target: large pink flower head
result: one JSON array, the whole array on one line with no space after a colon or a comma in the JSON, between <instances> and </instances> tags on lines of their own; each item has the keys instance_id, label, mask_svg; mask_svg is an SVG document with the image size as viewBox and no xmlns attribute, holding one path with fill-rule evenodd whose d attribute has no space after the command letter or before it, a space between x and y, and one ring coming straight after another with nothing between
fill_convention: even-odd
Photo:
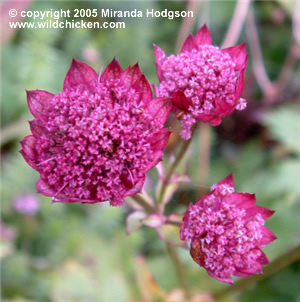
<instances>
[{"instance_id":1,"label":"large pink flower head","mask_svg":"<svg viewBox=\"0 0 300 302\"><path fill-rule=\"evenodd\" d=\"M233 284L232 275L246 277L256 273L262 273L262 265L269 263L268 259L261 249L277 238L269 229L264 226L265 220L272 215L274 211L261 207L255 205L255 195L246 193L235 193L233 176L229 175L217 184L212 186L211 192L205 196L195 204L191 204L184 216L181 228L181 240L191 240L191 245L190 252L195 262L206 269L209 275L220 281Z\"/></svg>"},{"instance_id":2,"label":"large pink flower head","mask_svg":"<svg viewBox=\"0 0 300 302\"><path fill-rule=\"evenodd\" d=\"M191 138L191 126L198 121L203 121L217 127L221 122L221 118L228 116L236 109L241 110L246 107L246 101L240 97L243 87L243 78L247 63L246 47L244 43L231 48L221 49L211 44L211 37L208 29L205 24L197 33L195 37L191 34L187 37L179 54L167 57L163 50L154 44L157 73L160 83L159 87L154 86L156 95L162 97L172 97L174 108L178 118L180 118L182 127L181 136L185 139Z\"/></svg>"},{"instance_id":3,"label":"large pink flower head","mask_svg":"<svg viewBox=\"0 0 300 302\"><path fill-rule=\"evenodd\" d=\"M37 90L27 92L28 105L35 118L30 124L32 135L25 137L21 142L22 148L21 153L28 164L40 173L40 179L37 183L37 191L44 195L53 197L53 201L62 202L77 202L90 203L101 202L109 200L112 205L122 205L124 197L138 193L141 189L144 182L146 172L162 160L162 150L167 143L170 131L162 127L171 109L171 105L168 99L162 98L153 99L151 89L145 77L140 70L138 64L123 70L115 58L107 67L103 74L99 76L91 67L74 59L65 79L63 91L55 95L45 91Z\"/></svg>"}]
</instances>

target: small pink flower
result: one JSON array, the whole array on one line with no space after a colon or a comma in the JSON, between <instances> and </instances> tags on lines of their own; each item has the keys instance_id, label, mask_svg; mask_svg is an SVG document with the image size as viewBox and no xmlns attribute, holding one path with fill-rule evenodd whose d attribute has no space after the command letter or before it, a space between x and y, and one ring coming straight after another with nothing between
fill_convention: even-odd
<instances>
[{"instance_id":1,"label":"small pink flower","mask_svg":"<svg viewBox=\"0 0 300 302\"><path fill-rule=\"evenodd\" d=\"M39 201L36 195L32 194L24 194L26 195L21 195L17 197L13 203L13 206L17 213L23 214L31 216L35 216L39 209Z\"/></svg>"},{"instance_id":2,"label":"small pink flower","mask_svg":"<svg viewBox=\"0 0 300 302\"><path fill-rule=\"evenodd\" d=\"M197 33L194 37L191 33L184 42L181 52L177 55L171 55L167 57L163 50L154 44L157 74L160 82L159 88L154 85L156 95L162 97L172 97L174 108L178 118L181 119L182 130L180 135L185 139L191 138L191 126L198 121L206 122L214 126L221 124L221 118L225 117L231 114L235 109L242 110L246 107L246 101L240 98L243 87L243 80L247 62L246 48L244 43L239 45L221 50L220 48L212 45L210 33L205 24Z\"/></svg>"},{"instance_id":3,"label":"small pink flower","mask_svg":"<svg viewBox=\"0 0 300 302\"><path fill-rule=\"evenodd\" d=\"M27 99L30 110L35 118L30 124L32 135L25 137L21 142L22 148L21 153L28 164L40 173L40 179L37 183L37 191L44 195L52 197L54 202L73 202L92 203L110 201L111 205L117 206L122 205L125 197L139 193L144 182L146 172L162 160L162 150L167 143L170 134L169 130L163 128L164 123L171 109L171 105L168 99L162 98L152 99L152 92L148 82L140 70L138 64L123 70L115 58L107 67L102 75L98 75L91 67L77 60L73 60L71 67L65 78L63 91L55 95L42 90L27 91Z\"/></svg>"},{"instance_id":4,"label":"small pink flower","mask_svg":"<svg viewBox=\"0 0 300 302\"><path fill-rule=\"evenodd\" d=\"M262 265L269 263L267 256L260 250L277 238L269 229L264 226L266 219L273 215L274 211L259 206L255 206L256 200L254 194L244 193L235 193L233 176L230 175L211 188L211 192L205 196L195 204L191 204L184 216L181 228L181 240L191 240L191 244L190 253L195 262L206 269L209 275L220 281L233 284L232 275L243 277L250 276L257 273L262 273Z\"/></svg>"}]
</instances>

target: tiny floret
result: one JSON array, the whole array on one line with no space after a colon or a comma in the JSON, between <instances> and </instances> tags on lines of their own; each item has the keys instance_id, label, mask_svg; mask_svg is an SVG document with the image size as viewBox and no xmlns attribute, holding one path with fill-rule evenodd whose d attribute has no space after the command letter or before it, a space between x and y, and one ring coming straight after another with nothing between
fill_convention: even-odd
<instances>
[{"instance_id":1,"label":"tiny floret","mask_svg":"<svg viewBox=\"0 0 300 302\"><path fill-rule=\"evenodd\" d=\"M221 49L211 44L211 37L208 29L205 24L195 36L189 35L184 44L181 51L178 55L171 55L168 57L158 46L154 45L157 73L160 84L155 90L157 96L164 97L172 97L174 108L178 118L181 119L182 128L181 135L185 140L191 138L191 126L198 121L209 123L214 126L220 125L222 118L231 114L235 109L242 110L246 108L246 101L240 97L243 87L243 78L247 63L246 47L244 43L231 48Z\"/></svg>"},{"instance_id":2,"label":"tiny floret","mask_svg":"<svg viewBox=\"0 0 300 302\"><path fill-rule=\"evenodd\" d=\"M162 160L162 150L168 142L170 131L162 127L171 109L170 101L165 98L152 99L152 92L148 82L140 70L138 64L123 70L115 58L107 67L102 75L98 75L91 67L74 59L65 79L63 91L55 95L43 90L27 91L27 99L30 110L35 118L30 124L32 135L25 137L21 142L22 148L21 153L28 164L40 173L40 179L37 183L37 192L47 196L51 196L54 202L73 202L92 203L110 201L111 205L117 206L122 205L125 197L139 193L144 182L146 172Z\"/></svg>"},{"instance_id":3,"label":"tiny floret","mask_svg":"<svg viewBox=\"0 0 300 302\"><path fill-rule=\"evenodd\" d=\"M277 238L269 229L264 226L266 219L273 215L274 211L259 206L255 206L256 200L254 194L242 193L235 193L233 176L229 175L217 184L211 187L211 193L207 194L195 204L191 204L184 216L181 228L181 240L191 240L190 253L195 262L206 269L209 275L220 281L233 284L232 275L245 277L262 272L262 265L269 263L268 259L261 249Z\"/></svg>"}]
</instances>

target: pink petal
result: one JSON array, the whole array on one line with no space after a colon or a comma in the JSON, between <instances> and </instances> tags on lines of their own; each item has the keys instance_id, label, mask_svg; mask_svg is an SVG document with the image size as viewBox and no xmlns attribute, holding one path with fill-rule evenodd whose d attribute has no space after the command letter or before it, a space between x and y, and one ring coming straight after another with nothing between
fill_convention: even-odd
<instances>
[{"instance_id":1,"label":"pink petal","mask_svg":"<svg viewBox=\"0 0 300 302\"><path fill-rule=\"evenodd\" d=\"M125 70L123 72L120 77L123 84L128 88L129 88L140 78L142 74L139 67L138 63L137 63L134 65L129 67Z\"/></svg>"},{"instance_id":2,"label":"pink petal","mask_svg":"<svg viewBox=\"0 0 300 302\"><path fill-rule=\"evenodd\" d=\"M218 186L223 185L227 185L231 187L234 187L234 180L232 172L231 174L230 174L226 177L217 183Z\"/></svg>"},{"instance_id":3,"label":"pink petal","mask_svg":"<svg viewBox=\"0 0 300 302\"><path fill-rule=\"evenodd\" d=\"M56 195L52 197L52 203L75 203L79 202L83 204L93 204L101 202L106 202L107 200L88 199L80 199L66 196L63 194L54 194Z\"/></svg>"},{"instance_id":4,"label":"pink petal","mask_svg":"<svg viewBox=\"0 0 300 302\"><path fill-rule=\"evenodd\" d=\"M259 245L260 243L261 247L263 247L270 243L276 239L277 239L277 238L272 231L270 231L267 227L263 226L261 228L263 236L263 238L259 241Z\"/></svg>"},{"instance_id":5,"label":"pink petal","mask_svg":"<svg viewBox=\"0 0 300 302\"><path fill-rule=\"evenodd\" d=\"M227 116L233 112L235 108L235 103L232 105L227 103L227 102L216 100L215 105L216 105L216 109L215 114L221 117L223 117Z\"/></svg>"},{"instance_id":6,"label":"pink petal","mask_svg":"<svg viewBox=\"0 0 300 302\"><path fill-rule=\"evenodd\" d=\"M244 85L244 76L246 68L243 68L240 72L238 76L236 90L236 99L238 100L240 98Z\"/></svg>"},{"instance_id":7,"label":"pink petal","mask_svg":"<svg viewBox=\"0 0 300 302\"><path fill-rule=\"evenodd\" d=\"M247 210L247 217L252 217L256 215L257 214L261 214L262 218L265 220L270 217L276 212L274 211L263 207L257 206L253 207L252 207L248 209Z\"/></svg>"},{"instance_id":8,"label":"pink petal","mask_svg":"<svg viewBox=\"0 0 300 302\"><path fill-rule=\"evenodd\" d=\"M249 277L253 275L253 273L251 272L246 271L244 272L241 268L240 270L236 270L234 273L234 276L241 277Z\"/></svg>"},{"instance_id":9,"label":"pink petal","mask_svg":"<svg viewBox=\"0 0 300 302\"><path fill-rule=\"evenodd\" d=\"M212 43L210 32L205 23L199 30L195 36L194 39L196 45L198 46L202 45L207 44L211 45Z\"/></svg>"},{"instance_id":10,"label":"pink petal","mask_svg":"<svg viewBox=\"0 0 300 302\"><path fill-rule=\"evenodd\" d=\"M51 133L45 129L43 121L39 119L35 119L29 122L31 131L34 136L37 137L41 137L45 136L49 138L52 137Z\"/></svg>"},{"instance_id":11,"label":"pink petal","mask_svg":"<svg viewBox=\"0 0 300 302\"><path fill-rule=\"evenodd\" d=\"M22 147L22 149L20 152L27 163L33 168L37 170L37 166L36 164L38 161L38 154L35 147L36 141L35 137L31 135L30 136L26 136L20 143Z\"/></svg>"},{"instance_id":12,"label":"pink petal","mask_svg":"<svg viewBox=\"0 0 300 302\"><path fill-rule=\"evenodd\" d=\"M258 259L257 257L257 263L258 261L261 265L265 265L270 263L270 262L266 255L260 250L259 250L261 254L259 257Z\"/></svg>"},{"instance_id":13,"label":"pink petal","mask_svg":"<svg viewBox=\"0 0 300 302\"><path fill-rule=\"evenodd\" d=\"M172 105L170 99L166 98L154 98L156 99L151 99L146 106L145 110L149 115L153 117L153 119L157 125L163 125L167 119L172 108Z\"/></svg>"},{"instance_id":14,"label":"pink petal","mask_svg":"<svg viewBox=\"0 0 300 302\"><path fill-rule=\"evenodd\" d=\"M130 189L132 188L134 184L133 181L134 181L132 175L130 171L126 171L124 172L120 175L120 179L122 183L126 188Z\"/></svg>"},{"instance_id":15,"label":"pink petal","mask_svg":"<svg viewBox=\"0 0 300 302\"><path fill-rule=\"evenodd\" d=\"M217 126L221 124L222 121L220 117L214 114L200 114L195 118L199 121L203 121L202 122L208 123L213 126Z\"/></svg>"},{"instance_id":16,"label":"pink petal","mask_svg":"<svg viewBox=\"0 0 300 302\"><path fill-rule=\"evenodd\" d=\"M171 131L167 129L163 129L157 132L156 132L149 137L149 142L152 150L162 150L167 145L171 132Z\"/></svg>"},{"instance_id":17,"label":"pink petal","mask_svg":"<svg viewBox=\"0 0 300 302\"><path fill-rule=\"evenodd\" d=\"M30 111L36 118L42 118L47 116L48 115L48 111L45 107L51 100L52 99L54 95L53 94L46 91L40 90L33 90L31 91L26 91L27 95L27 100Z\"/></svg>"},{"instance_id":18,"label":"pink petal","mask_svg":"<svg viewBox=\"0 0 300 302\"><path fill-rule=\"evenodd\" d=\"M163 152L161 150L157 150L159 151L156 151L153 155L154 158L151 163L150 162L146 168L145 168L144 172L146 172L154 167L160 162L162 161L163 157Z\"/></svg>"},{"instance_id":19,"label":"pink petal","mask_svg":"<svg viewBox=\"0 0 300 302\"><path fill-rule=\"evenodd\" d=\"M113 206L119 207L123 205L125 201L123 198L112 198L110 202L110 205Z\"/></svg>"},{"instance_id":20,"label":"pink petal","mask_svg":"<svg viewBox=\"0 0 300 302\"><path fill-rule=\"evenodd\" d=\"M176 107L181 110L186 111L184 112L189 112L189 109L192 104L192 103L185 95L182 91L179 90L175 92L172 97L172 102L174 105Z\"/></svg>"},{"instance_id":21,"label":"pink petal","mask_svg":"<svg viewBox=\"0 0 300 302\"><path fill-rule=\"evenodd\" d=\"M136 90L136 94L139 98L139 102L145 106L149 103L148 102L152 100L152 91L150 86L145 76L143 75L140 76L140 77L135 83L132 87Z\"/></svg>"},{"instance_id":22,"label":"pink petal","mask_svg":"<svg viewBox=\"0 0 300 302\"><path fill-rule=\"evenodd\" d=\"M79 85L80 84L85 84L89 87L93 87L97 84L98 76L94 69L79 60L73 59L69 70L65 78L64 83L64 89Z\"/></svg>"},{"instance_id":23,"label":"pink petal","mask_svg":"<svg viewBox=\"0 0 300 302\"><path fill-rule=\"evenodd\" d=\"M248 277L253 275L254 274L261 274L262 272L262 268L260 264L258 263L251 265L251 268L240 269L235 272L234 275L240 277Z\"/></svg>"},{"instance_id":24,"label":"pink petal","mask_svg":"<svg viewBox=\"0 0 300 302\"><path fill-rule=\"evenodd\" d=\"M191 34L189 34L189 35L184 42L182 48L181 47L181 52L187 51L191 51L192 49L196 48L196 44L195 44L193 35Z\"/></svg>"},{"instance_id":25,"label":"pink petal","mask_svg":"<svg viewBox=\"0 0 300 302\"><path fill-rule=\"evenodd\" d=\"M145 175L142 175L144 176L140 178L136 184L125 193L124 197L125 197L137 194L137 193L141 192L145 179Z\"/></svg>"},{"instance_id":26,"label":"pink petal","mask_svg":"<svg viewBox=\"0 0 300 302\"><path fill-rule=\"evenodd\" d=\"M232 284L234 283L232 278L230 276L226 277L220 277L211 271L206 270L208 271L207 272L210 276L219 281L233 285Z\"/></svg>"},{"instance_id":27,"label":"pink petal","mask_svg":"<svg viewBox=\"0 0 300 302\"><path fill-rule=\"evenodd\" d=\"M51 197L55 195L56 194L56 190L52 187L46 182L42 179L39 179L36 185L37 192L43 195Z\"/></svg>"},{"instance_id":28,"label":"pink petal","mask_svg":"<svg viewBox=\"0 0 300 302\"><path fill-rule=\"evenodd\" d=\"M114 79L118 79L121 75L123 71L123 70L116 58L114 58L108 65L105 70L101 76L100 81L102 82L109 81Z\"/></svg>"},{"instance_id":29,"label":"pink petal","mask_svg":"<svg viewBox=\"0 0 300 302\"><path fill-rule=\"evenodd\" d=\"M223 49L222 50L223 52L227 52L232 58L236 64L236 69L240 69L238 70L245 69L247 64L246 43L243 43L236 46L231 47Z\"/></svg>"},{"instance_id":30,"label":"pink petal","mask_svg":"<svg viewBox=\"0 0 300 302\"><path fill-rule=\"evenodd\" d=\"M154 48L154 52L157 75L160 82L161 81L163 76L162 74L161 67L162 64L164 59L166 58L166 55L162 49L157 46L158 45L153 44Z\"/></svg>"},{"instance_id":31,"label":"pink petal","mask_svg":"<svg viewBox=\"0 0 300 302\"><path fill-rule=\"evenodd\" d=\"M254 209L254 206L256 202L255 194L243 193L232 193L226 198L226 202L227 202L241 208L246 209L251 208L249 209Z\"/></svg>"},{"instance_id":32,"label":"pink petal","mask_svg":"<svg viewBox=\"0 0 300 302\"><path fill-rule=\"evenodd\" d=\"M250 276L254 274L259 274L263 273L262 269L261 264L257 262L258 263L253 263L250 268L239 269L238 271L234 273L234 275L244 277L244 276L246 277Z\"/></svg>"}]
</instances>

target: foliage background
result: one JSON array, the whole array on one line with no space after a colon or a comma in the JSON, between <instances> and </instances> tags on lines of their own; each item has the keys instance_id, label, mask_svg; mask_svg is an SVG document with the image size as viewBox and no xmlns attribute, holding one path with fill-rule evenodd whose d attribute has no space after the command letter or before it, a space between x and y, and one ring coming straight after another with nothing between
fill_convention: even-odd
<instances>
[{"instance_id":1,"label":"foliage background","mask_svg":"<svg viewBox=\"0 0 300 302\"><path fill-rule=\"evenodd\" d=\"M2 4L2 35L7 37L1 46L1 98L2 102L1 131L2 174L1 179L1 222L13 229L16 237L7 239L2 233L1 256L2 301L108 301L157 301L157 291L169 292L179 286L173 266L164 244L159 240L155 231L144 227L127 237L125 233L125 220L129 210L126 206L119 208L110 207L106 204L87 205L75 204L51 204L50 198L39 196L40 210L34 217L18 214L12 205L17 196L34 192L38 174L27 165L18 152L20 148L18 141L29 132L28 120L32 119L26 104L25 90L40 89L56 93L61 92L63 80L73 57L88 63L97 70L116 56L124 69L137 61L150 82L157 83L152 44L157 44L169 54L175 51L175 46L182 23L182 19L146 18L126 19L126 29L22 29L15 31L10 30L5 22L4 6L13 8L21 2L10 1ZM220 127L213 129L211 141L211 165L207 184L199 183L199 151L201 147L195 140L188 175L193 179L193 185L183 186L173 199L170 210L183 212L186 205L193 200L199 187L208 187L231 172L235 175L237 191L255 192L259 204L276 210L276 214L266 224L279 238L264 250L272 261L300 244L300 154L299 85L300 81L298 28L293 24L296 1L262 1L252 3L262 51L264 65L270 80L276 84L287 58L295 58L287 69L290 73L282 88L272 94L257 77L250 52L243 96L248 100L248 108L227 118ZM220 301L300 301L300 264L299 259L242 291L241 295L220 296ZM117 10L164 10L183 10L188 3L183 1L143 1L135 2L75 1L26 1L29 10L52 10L83 8L111 8ZM194 34L205 21L209 25L215 46L220 45L230 22L236 1L199 1L192 30ZM180 256L186 269L190 286L197 292L216 292L228 287L212 279L193 262L187 251L180 249ZM252 41L246 33L245 25L238 40L247 43L248 51ZM157 176L154 171L149 174L149 191ZM177 146L174 138L166 151L171 154ZM160 289L147 277L148 273L154 277ZM176 122L171 118L169 127L176 129ZM146 298L142 282L152 297ZM296 49L291 53L291 45Z\"/></svg>"}]
</instances>

